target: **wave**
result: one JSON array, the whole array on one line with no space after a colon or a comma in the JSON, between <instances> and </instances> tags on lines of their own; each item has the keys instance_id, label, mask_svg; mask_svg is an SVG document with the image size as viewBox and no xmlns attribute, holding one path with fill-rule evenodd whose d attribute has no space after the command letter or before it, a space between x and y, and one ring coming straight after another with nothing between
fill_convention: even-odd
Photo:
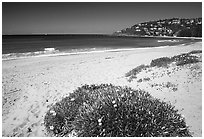
<instances>
[{"instance_id":1,"label":"wave","mask_svg":"<svg viewBox=\"0 0 204 139\"><path fill-rule=\"evenodd\" d=\"M57 50L54 48L44 48L44 51L27 52L23 53L16 53L2 54L2 60L9 60L22 58L31 57L42 55L55 54L59 52L59 50Z\"/></svg>"},{"instance_id":2,"label":"wave","mask_svg":"<svg viewBox=\"0 0 204 139\"><path fill-rule=\"evenodd\" d=\"M176 39L172 40L157 40L157 42L179 42L179 40L174 40Z\"/></svg>"},{"instance_id":3,"label":"wave","mask_svg":"<svg viewBox=\"0 0 204 139\"><path fill-rule=\"evenodd\" d=\"M2 56L2 60L12 60L25 58L34 57L49 57L58 56L73 55L88 54L95 53L112 52L132 51L135 50L144 50L149 49L160 48L173 47L171 46L166 45L166 46L151 47L135 48L94 48L78 49L74 49L61 51L57 50L54 48L45 48L44 51L29 52L25 53L17 53L3 54Z\"/></svg>"}]
</instances>

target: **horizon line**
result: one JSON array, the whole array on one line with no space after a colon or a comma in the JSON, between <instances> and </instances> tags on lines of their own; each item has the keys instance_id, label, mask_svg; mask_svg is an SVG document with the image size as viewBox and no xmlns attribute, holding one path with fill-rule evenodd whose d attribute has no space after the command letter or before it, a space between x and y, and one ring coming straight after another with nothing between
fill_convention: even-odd
<instances>
[{"instance_id":1,"label":"horizon line","mask_svg":"<svg viewBox=\"0 0 204 139\"><path fill-rule=\"evenodd\" d=\"M13 34L1 34L4 35L84 35L82 34L87 35L112 35L112 33L21 33L17 34L19 33L15 33Z\"/></svg>"}]
</instances>

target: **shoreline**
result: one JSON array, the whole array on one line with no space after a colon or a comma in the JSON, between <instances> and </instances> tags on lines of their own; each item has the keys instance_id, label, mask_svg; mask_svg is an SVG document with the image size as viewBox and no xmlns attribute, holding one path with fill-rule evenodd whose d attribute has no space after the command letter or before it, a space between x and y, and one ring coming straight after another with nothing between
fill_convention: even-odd
<instances>
[{"instance_id":1,"label":"shoreline","mask_svg":"<svg viewBox=\"0 0 204 139\"><path fill-rule=\"evenodd\" d=\"M124 37L122 36L127 37L133 37L146 38L158 38L165 39L163 38L172 39L187 39L200 40L202 41L202 37L181 37L167 36L142 36L128 35L124 34L122 35L114 35L112 36L117 36Z\"/></svg>"},{"instance_id":2,"label":"shoreline","mask_svg":"<svg viewBox=\"0 0 204 139\"><path fill-rule=\"evenodd\" d=\"M147 47L143 48L129 48L123 49L125 48L121 49L111 49L103 50L89 51L73 52L63 52L48 54L45 53L37 55L33 55L27 56L18 57L4 58L6 59L2 58L3 61L12 60L22 59L29 58L45 57L51 57L62 56L77 55L86 54L99 53L114 52L130 51L142 49L147 49L156 48L154 47ZM168 46L157 46L162 48L165 47L170 47ZM19 54L17 53L11 53L15 55L15 54ZM23 52L22 54L24 54Z\"/></svg>"},{"instance_id":3,"label":"shoreline","mask_svg":"<svg viewBox=\"0 0 204 139\"><path fill-rule=\"evenodd\" d=\"M147 47L129 48L118 48L114 49L113 47L112 49L106 48L96 50L98 49L96 48L89 48L91 49L87 51L85 48L86 51L70 52L69 51L61 52L57 50L51 51L42 51L32 52L20 53L16 53L2 54L2 61L13 60L23 59L28 58L47 57L65 56L72 55L88 54L95 53L99 53L114 52L131 51L143 49L145 50L146 49L163 48L166 47L173 47L179 45L189 45L189 43L184 43L182 44L169 45L159 46ZM190 44L193 44L198 42L190 42ZM54 48L45 48L48 49L56 49ZM21 56L15 56L17 55L23 55ZM160 41L159 39L158 42ZM173 40L172 42L174 42ZM7 58L4 58L5 57Z\"/></svg>"}]
</instances>

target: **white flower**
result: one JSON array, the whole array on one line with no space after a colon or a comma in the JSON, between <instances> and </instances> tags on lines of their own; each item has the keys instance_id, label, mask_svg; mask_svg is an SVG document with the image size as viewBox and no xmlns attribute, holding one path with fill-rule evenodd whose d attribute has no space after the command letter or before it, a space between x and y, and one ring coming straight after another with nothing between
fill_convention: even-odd
<instances>
[{"instance_id":1,"label":"white flower","mask_svg":"<svg viewBox=\"0 0 204 139\"><path fill-rule=\"evenodd\" d=\"M52 126L50 126L50 129L53 130L55 128Z\"/></svg>"},{"instance_id":2,"label":"white flower","mask_svg":"<svg viewBox=\"0 0 204 139\"><path fill-rule=\"evenodd\" d=\"M122 94L121 97L124 97L124 94Z\"/></svg>"},{"instance_id":3,"label":"white flower","mask_svg":"<svg viewBox=\"0 0 204 139\"><path fill-rule=\"evenodd\" d=\"M103 123L99 123L99 126L103 125L101 124Z\"/></svg>"},{"instance_id":4,"label":"white flower","mask_svg":"<svg viewBox=\"0 0 204 139\"><path fill-rule=\"evenodd\" d=\"M117 102L115 100L111 102L114 104Z\"/></svg>"},{"instance_id":5,"label":"white flower","mask_svg":"<svg viewBox=\"0 0 204 139\"><path fill-rule=\"evenodd\" d=\"M75 99L76 98L72 98L71 101L74 101Z\"/></svg>"},{"instance_id":6,"label":"white flower","mask_svg":"<svg viewBox=\"0 0 204 139\"><path fill-rule=\"evenodd\" d=\"M50 113L55 116L56 114L57 113L53 110L51 110Z\"/></svg>"},{"instance_id":7,"label":"white flower","mask_svg":"<svg viewBox=\"0 0 204 139\"><path fill-rule=\"evenodd\" d=\"M97 122L101 123L102 119L103 118L97 120L99 121Z\"/></svg>"},{"instance_id":8,"label":"white flower","mask_svg":"<svg viewBox=\"0 0 204 139\"><path fill-rule=\"evenodd\" d=\"M115 105L114 103L114 107L117 107L116 103Z\"/></svg>"}]
</instances>

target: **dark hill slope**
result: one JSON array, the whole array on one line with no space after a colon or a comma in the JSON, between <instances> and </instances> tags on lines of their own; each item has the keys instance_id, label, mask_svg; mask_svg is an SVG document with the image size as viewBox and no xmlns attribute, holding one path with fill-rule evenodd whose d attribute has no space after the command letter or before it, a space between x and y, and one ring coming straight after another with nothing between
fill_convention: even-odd
<instances>
[{"instance_id":1,"label":"dark hill slope","mask_svg":"<svg viewBox=\"0 0 204 139\"><path fill-rule=\"evenodd\" d=\"M132 27L128 28L126 28L120 31L114 32L114 35L127 35L146 36L167 36L186 37L202 37L202 18L181 19L177 18L171 18L173 19L168 19L153 21L145 22L133 25Z\"/></svg>"}]
</instances>

